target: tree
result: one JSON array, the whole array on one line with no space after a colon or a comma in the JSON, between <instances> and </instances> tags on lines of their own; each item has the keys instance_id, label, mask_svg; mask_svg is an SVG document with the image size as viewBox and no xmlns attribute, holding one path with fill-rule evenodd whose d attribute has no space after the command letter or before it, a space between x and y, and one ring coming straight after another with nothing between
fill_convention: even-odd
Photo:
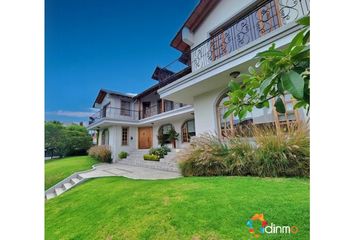
<instances>
[{"instance_id":1,"label":"tree","mask_svg":"<svg viewBox=\"0 0 354 240\"><path fill-rule=\"evenodd\" d=\"M229 100L223 104L229 109L224 115L225 118L232 114L241 120L246 116L247 112L251 112L255 107L260 108L269 107L269 100L276 99L274 105L277 112L281 113L285 113L285 107L281 97L288 93L297 100L294 109L302 107L309 111L310 105L310 44L309 40L310 34L310 17L307 16L297 21L305 27L295 36L287 47L283 49L276 49L274 44L267 50L256 55L257 62L254 67L249 67L247 74L240 74L241 81L237 82L233 80L229 82Z\"/></svg>"},{"instance_id":2,"label":"tree","mask_svg":"<svg viewBox=\"0 0 354 240\"><path fill-rule=\"evenodd\" d=\"M82 126L77 125L73 125L65 127L59 122L45 122L45 149L50 149L48 148L54 149L54 155L65 156L77 155L81 155L86 154L87 150L92 146L92 139L86 128Z\"/></svg>"},{"instance_id":3,"label":"tree","mask_svg":"<svg viewBox=\"0 0 354 240\"><path fill-rule=\"evenodd\" d=\"M88 149L92 146L92 138L85 127L77 125L73 125L66 127L64 130L64 141L65 139L64 147L63 151L65 156L80 155L84 155L86 154Z\"/></svg>"},{"instance_id":4,"label":"tree","mask_svg":"<svg viewBox=\"0 0 354 240\"><path fill-rule=\"evenodd\" d=\"M54 121L50 121L52 122L46 122L45 125L45 148L48 149L53 149L53 154L56 155L62 156L63 155L64 143L63 138L64 140L64 127L60 122Z\"/></svg>"}]
</instances>

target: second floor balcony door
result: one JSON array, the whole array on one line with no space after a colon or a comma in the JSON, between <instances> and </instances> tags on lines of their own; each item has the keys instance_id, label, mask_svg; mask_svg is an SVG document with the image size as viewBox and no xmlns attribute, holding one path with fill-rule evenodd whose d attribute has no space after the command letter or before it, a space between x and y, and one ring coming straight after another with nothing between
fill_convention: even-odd
<instances>
[{"instance_id":1,"label":"second floor balcony door","mask_svg":"<svg viewBox=\"0 0 354 240\"><path fill-rule=\"evenodd\" d=\"M145 102L141 103L143 104L143 118L149 117L151 115L150 110L151 103L149 102Z\"/></svg>"},{"instance_id":2,"label":"second floor balcony door","mask_svg":"<svg viewBox=\"0 0 354 240\"><path fill-rule=\"evenodd\" d=\"M174 109L174 102L172 101L165 100L164 103L164 110L166 111L170 111Z\"/></svg>"}]
</instances>

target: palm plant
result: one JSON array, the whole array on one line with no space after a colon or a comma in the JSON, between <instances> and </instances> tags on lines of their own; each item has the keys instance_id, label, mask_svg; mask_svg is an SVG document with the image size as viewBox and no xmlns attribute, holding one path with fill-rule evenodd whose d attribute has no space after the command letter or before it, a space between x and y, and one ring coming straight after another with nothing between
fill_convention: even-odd
<instances>
[{"instance_id":1,"label":"palm plant","mask_svg":"<svg viewBox=\"0 0 354 240\"><path fill-rule=\"evenodd\" d=\"M170 129L172 130L169 130L168 135L168 139L172 144L174 149L175 147L176 149L176 140L180 139L179 138L179 133L177 133L174 129Z\"/></svg>"}]
</instances>

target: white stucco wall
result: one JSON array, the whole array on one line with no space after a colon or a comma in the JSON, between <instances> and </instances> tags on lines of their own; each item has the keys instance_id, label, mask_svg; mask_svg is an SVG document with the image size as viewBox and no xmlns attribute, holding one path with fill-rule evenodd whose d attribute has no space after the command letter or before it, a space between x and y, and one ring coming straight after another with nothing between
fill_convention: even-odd
<instances>
[{"instance_id":1,"label":"white stucco wall","mask_svg":"<svg viewBox=\"0 0 354 240\"><path fill-rule=\"evenodd\" d=\"M97 145L101 145L102 143L102 130L99 130L98 133Z\"/></svg>"},{"instance_id":2,"label":"white stucco wall","mask_svg":"<svg viewBox=\"0 0 354 240\"><path fill-rule=\"evenodd\" d=\"M97 108L98 108L102 109L103 107L104 106L109 103L110 103L111 99L111 97L108 93L104 98L100 104L96 103L95 106Z\"/></svg>"},{"instance_id":3,"label":"white stucco wall","mask_svg":"<svg viewBox=\"0 0 354 240\"><path fill-rule=\"evenodd\" d=\"M223 93L225 88L220 89L216 89L212 91L194 97L194 109L195 121L196 133L197 135L208 132L212 133L216 133L217 131L216 105L216 102L220 95Z\"/></svg>"},{"instance_id":4,"label":"white stucco wall","mask_svg":"<svg viewBox=\"0 0 354 240\"><path fill-rule=\"evenodd\" d=\"M128 138L128 145L122 145L122 127L126 127L120 125L116 125L108 128L107 128L109 132L109 145L112 152L112 157L114 161L118 160L118 153L122 151L131 152L137 149L137 140L138 138L137 127L132 126L127 126L128 128L129 127ZM99 145L101 145L102 141L100 139L99 141Z\"/></svg>"}]
</instances>

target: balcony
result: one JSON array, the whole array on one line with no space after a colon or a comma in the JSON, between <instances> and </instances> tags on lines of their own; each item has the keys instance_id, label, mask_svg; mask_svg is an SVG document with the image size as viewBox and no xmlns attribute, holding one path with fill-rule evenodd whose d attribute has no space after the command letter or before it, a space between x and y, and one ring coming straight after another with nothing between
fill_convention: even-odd
<instances>
[{"instance_id":1,"label":"balcony","mask_svg":"<svg viewBox=\"0 0 354 240\"><path fill-rule=\"evenodd\" d=\"M209 65L218 59L246 46L250 43L285 25L291 23L304 16L309 14L309 0L268 0L256 5L250 6L222 27L213 33L211 33L211 37L191 50L191 56L192 72L203 68Z\"/></svg>"},{"instance_id":2,"label":"balcony","mask_svg":"<svg viewBox=\"0 0 354 240\"><path fill-rule=\"evenodd\" d=\"M91 116L89 118L89 125L93 124L97 122L102 119L107 119L125 121L135 121L139 119L139 111L118 108L112 107L105 107L107 108L102 108L102 109Z\"/></svg>"},{"instance_id":3,"label":"balcony","mask_svg":"<svg viewBox=\"0 0 354 240\"><path fill-rule=\"evenodd\" d=\"M186 105L178 104L174 103L174 104L169 106L162 109L161 106L156 105L149 107L144 107L141 111L135 110L126 109L111 107L107 107L102 109L91 116L89 118L89 125L95 124L96 123L103 119L120 121L131 122L136 122L139 120L145 119L154 116L177 109L178 109L185 106Z\"/></svg>"}]
</instances>

